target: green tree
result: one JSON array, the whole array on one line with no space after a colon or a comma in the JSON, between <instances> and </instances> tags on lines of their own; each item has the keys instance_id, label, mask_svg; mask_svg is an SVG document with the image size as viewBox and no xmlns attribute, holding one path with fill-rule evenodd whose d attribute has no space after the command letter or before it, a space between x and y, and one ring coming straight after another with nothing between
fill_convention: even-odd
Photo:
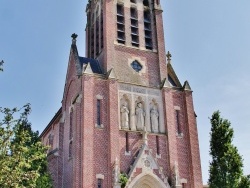
<instances>
[{"instance_id":1,"label":"green tree","mask_svg":"<svg viewBox=\"0 0 250 188\"><path fill-rule=\"evenodd\" d=\"M209 184L210 188L238 188L242 175L242 166L243 168L242 158L239 154L237 148L232 144L233 134L234 132L229 121L220 117L220 113L221 112L217 111L213 113L211 120L210 118L211 123L210 142L210 153L212 160L210 163L210 167L209 171L210 175L209 180Z\"/></svg>"},{"instance_id":2,"label":"green tree","mask_svg":"<svg viewBox=\"0 0 250 188\"><path fill-rule=\"evenodd\" d=\"M49 188L52 187L50 177L47 171L46 152L48 148L44 147L40 141L39 142L38 132L32 132L31 125L28 121L28 116L31 110L29 103L22 108L18 110L17 108L12 109L6 108L0 108L0 111L4 118L0 122L0 187L3 188L20 188L24 187L31 188L35 187L38 188L46 188L42 185L45 185ZM17 114L20 114L19 118L15 119Z\"/></svg>"},{"instance_id":3,"label":"green tree","mask_svg":"<svg viewBox=\"0 0 250 188\"><path fill-rule=\"evenodd\" d=\"M239 185L238 188L250 188L250 175L246 176L244 176L242 177Z\"/></svg>"}]
</instances>

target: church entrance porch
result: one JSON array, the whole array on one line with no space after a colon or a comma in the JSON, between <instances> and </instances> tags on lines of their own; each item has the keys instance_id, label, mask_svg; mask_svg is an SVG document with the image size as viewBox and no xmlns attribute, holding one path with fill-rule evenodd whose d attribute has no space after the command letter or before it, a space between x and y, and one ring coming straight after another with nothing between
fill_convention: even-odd
<instances>
[{"instance_id":1,"label":"church entrance porch","mask_svg":"<svg viewBox=\"0 0 250 188\"><path fill-rule=\"evenodd\" d=\"M130 183L131 184L126 187L129 188L170 188L169 186L165 186L167 185L159 178L155 175L153 174L144 174L144 173L139 175Z\"/></svg>"}]
</instances>

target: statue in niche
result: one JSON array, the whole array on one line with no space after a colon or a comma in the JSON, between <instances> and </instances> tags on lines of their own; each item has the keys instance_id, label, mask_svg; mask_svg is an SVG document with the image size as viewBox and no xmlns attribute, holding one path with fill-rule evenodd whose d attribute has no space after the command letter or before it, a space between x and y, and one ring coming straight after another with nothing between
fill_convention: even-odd
<instances>
[{"instance_id":1,"label":"statue in niche","mask_svg":"<svg viewBox=\"0 0 250 188\"><path fill-rule=\"evenodd\" d=\"M138 103L137 104L135 112L136 118L136 122L137 130L138 130L142 131L144 127L144 121L145 113L143 109L142 103L140 102Z\"/></svg>"},{"instance_id":2,"label":"statue in niche","mask_svg":"<svg viewBox=\"0 0 250 188\"><path fill-rule=\"evenodd\" d=\"M129 127L129 111L126 104L125 103L123 104L122 105L120 110L121 114L121 128L124 129L128 129Z\"/></svg>"},{"instance_id":3,"label":"statue in niche","mask_svg":"<svg viewBox=\"0 0 250 188\"><path fill-rule=\"evenodd\" d=\"M159 132L159 119L158 121L159 115L156 105L154 105L151 110L150 112L151 122L152 132L156 133Z\"/></svg>"}]
</instances>

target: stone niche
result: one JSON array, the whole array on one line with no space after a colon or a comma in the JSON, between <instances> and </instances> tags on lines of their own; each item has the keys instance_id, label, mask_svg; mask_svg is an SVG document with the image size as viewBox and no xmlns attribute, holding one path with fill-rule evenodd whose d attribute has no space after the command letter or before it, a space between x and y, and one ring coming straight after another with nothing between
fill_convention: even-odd
<instances>
[{"instance_id":1,"label":"stone niche","mask_svg":"<svg viewBox=\"0 0 250 188\"><path fill-rule=\"evenodd\" d=\"M161 90L130 85L128 84L120 84L119 87L119 128L123 130L139 131L143 131L145 126L148 132L157 133L165 133L164 118L162 96Z\"/></svg>"}]
</instances>

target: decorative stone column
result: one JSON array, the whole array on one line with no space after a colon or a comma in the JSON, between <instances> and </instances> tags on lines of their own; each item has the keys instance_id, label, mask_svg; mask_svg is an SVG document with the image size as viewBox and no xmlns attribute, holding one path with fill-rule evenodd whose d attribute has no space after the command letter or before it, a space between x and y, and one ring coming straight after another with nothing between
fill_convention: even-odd
<instances>
[{"instance_id":1,"label":"decorative stone column","mask_svg":"<svg viewBox=\"0 0 250 188\"><path fill-rule=\"evenodd\" d=\"M116 157L115 162L113 170L113 188L121 188L121 184L119 182L120 177L120 173L119 162L117 158Z\"/></svg>"}]
</instances>

